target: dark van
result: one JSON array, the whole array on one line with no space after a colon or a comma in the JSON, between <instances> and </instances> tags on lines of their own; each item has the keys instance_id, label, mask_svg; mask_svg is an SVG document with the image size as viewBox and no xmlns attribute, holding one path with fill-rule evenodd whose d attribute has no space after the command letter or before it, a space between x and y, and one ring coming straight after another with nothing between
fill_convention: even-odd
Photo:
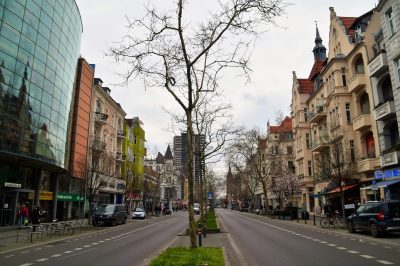
<instances>
[{"instance_id":1,"label":"dark van","mask_svg":"<svg viewBox=\"0 0 400 266\"><path fill-rule=\"evenodd\" d=\"M352 233L356 231L356 230L369 231L372 237L378 237L386 232L395 231L400 232L400 202L396 201L391 202L370 202L362 205L358 208L354 214L350 215L347 219L347 225L348 231Z\"/></svg>"},{"instance_id":2,"label":"dark van","mask_svg":"<svg viewBox=\"0 0 400 266\"><path fill-rule=\"evenodd\" d=\"M127 217L126 207L124 205L110 204L102 204L97 208L93 217L93 223L96 225L107 223L113 225L115 225L119 223L124 224L126 223Z\"/></svg>"}]
</instances>

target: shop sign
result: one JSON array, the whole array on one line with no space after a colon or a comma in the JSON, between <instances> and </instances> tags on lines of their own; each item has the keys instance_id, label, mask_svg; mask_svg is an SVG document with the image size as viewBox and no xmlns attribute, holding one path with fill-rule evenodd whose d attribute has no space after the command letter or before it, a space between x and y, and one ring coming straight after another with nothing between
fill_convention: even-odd
<instances>
[{"instance_id":1,"label":"shop sign","mask_svg":"<svg viewBox=\"0 0 400 266\"><path fill-rule=\"evenodd\" d=\"M387 179L395 177L400 177L400 169L389 169L391 170L379 171L375 171L374 176L375 174L375 179Z\"/></svg>"},{"instance_id":2,"label":"shop sign","mask_svg":"<svg viewBox=\"0 0 400 266\"><path fill-rule=\"evenodd\" d=\"M355 209L355 204L347 204L343 206L346 208L344 209Z\"/></svg>"},{"instance_id":3,"label":"shop sign","mask_svg":"<svg viewBox=\"0 0 400 266\"><path fill-rule=\"evenodd\" d=\"M58 193L57 194L57 200L60 201L64 201L77 202L84 201L84 196L78 195L80 194L66 193L60 192Z\"/></svg>"},{"instance_id":4,"label":"shop sign","mask_svg":"<svg viewBox=\"0 0 400 266\"><path fill-rule=\"evenodd\" d=\"M129 193L127 198L130 199L143 199L143 195L141 194L133 193Z\"/></svg>"},{"instance_id":5,"label":"shop sign","mask_svg":"<svg viewBox=\"0 0 400 266\"><path fill-rule=\"evenodd\" d=\"M21 184L15 183L5 182L4 185L4 187L19 188L21 188Z\"/></svg>"},{"instance_id":6,"label":"shop sign","mask_svg":"<svg viewBox=\"0 0 400 266\"><path fill-rule=\"evenodd\" d=\"M45 191L41 191L39 195L39 200L46 200L44 201L48 200L47 201L53 200L53 192Z\"/></svg>"}]
</instances>

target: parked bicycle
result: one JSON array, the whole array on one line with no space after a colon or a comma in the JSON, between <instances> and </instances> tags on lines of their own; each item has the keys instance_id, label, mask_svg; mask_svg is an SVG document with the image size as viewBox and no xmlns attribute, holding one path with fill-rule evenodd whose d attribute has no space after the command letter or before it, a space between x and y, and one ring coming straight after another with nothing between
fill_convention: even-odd
<instances>
[{"instance_id":1,"label":"parked bicycle","mask_svg":"<svg viewBox=\"0 0 400 266\"><path fill-rule=\"evenodd\" d=\"M322 217L320 221L320 224L322 228L326 228L333 227L333 228L344 227L345 224L344 221L343 217L340 215L339 211L336 210L334 214L335 215L333 215L329 217Z\"/></svg>"}]
</instances>

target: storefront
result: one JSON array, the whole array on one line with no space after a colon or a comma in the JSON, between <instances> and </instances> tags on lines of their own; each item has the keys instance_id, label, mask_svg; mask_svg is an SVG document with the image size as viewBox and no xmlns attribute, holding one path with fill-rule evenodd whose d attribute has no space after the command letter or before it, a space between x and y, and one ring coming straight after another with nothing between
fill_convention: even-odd
<instances>
[{"instance_id":1,"label":"storefront","mask_svg":"<svg viewBox=\"0 0 400 266\"><path fill-rule=\"evenodd\" d=\"M365 199L362 201L364 202L372 200L379 201L387 201L400 200L400 169L394 168L396 169L389 169L384 171L378 170L380 171L375 171L375 178L370 185L365 186L360 189Z\"/></svg>"},{"instance_id":2,"label":"storefront","mask_svg":"<svg viewBox=\"0 0 400 266\"><path fill-rule=\"evenodd\" d=\"M58 209L62 210L60 216L60 220L68 220L70 219L83 218L85 197L83 195L71 193L60 192L58 193L57 194L57 199L58 205L63 205L58 207Z\"/></svg>"},{"instance_id":3,"label":"storefront","mask_svg":"<svg viewBox=\"0 0 400 266\"><path fill-rule=\"evenodd\" d=\"M330 190L326 192L322 193L323 197L322 199L323 203L322 209L324 210L324 213L333 211L337 210L342 214L342 193L344 193L344 204L349 206L354 203L354 208L350 208L345 210L346 212L346 216L351 214L356 206L360 203L360 199L359 186L358 184L350 184L348 185L343 185Z\"/></svg>"}]
</instances>

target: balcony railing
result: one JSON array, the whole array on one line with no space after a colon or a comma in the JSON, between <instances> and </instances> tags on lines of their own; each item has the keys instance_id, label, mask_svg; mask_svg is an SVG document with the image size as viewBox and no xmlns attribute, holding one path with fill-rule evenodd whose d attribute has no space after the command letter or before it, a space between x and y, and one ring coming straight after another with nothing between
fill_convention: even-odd
<instances>
[{"instance_id":1,"label":"balcony railing","mask_svg":"<svg viewBox=\"0 0 400 266\"><path fill-rule=\"evenodd\" d=\"M100 124L105 124L107 123L108 115L100 112L96 112L95 115L95 122L99 123Z\"/></svg>"},{"instance_id":2,"label":"balcony railing","mask_svg":"<svg viewBox=\"0 0 400 266\"><path fill-rule=\"evenodd\" d=\"M357 74L350 79L347 84L348 84L349 93L350 92L355 92L361 89L365 86L366 82L365 74L364 73L360 73L358 74Z\"/></svg>"},{"instance_id":3,"label":"balcony railing","mask_svg":"<svg viewBox=\"0 0 400 266\"><path fill-rule=\"evenodd\" d=\"M311 149L312 152L318 152L323 150L327 148L329 148L329 139L328 135L323 134L318 137L313 141Z\"/></svg>"},{"instance_id":4,"label":"balcony railing","mask_svg":"<svg viewBox=\"0 0 400 266\"><path fill-rule=\"evenodd\" d=\"M389 100L375 108L375 110L376 120L381 121L385 120L389 118L393 115L395 115L395 105L393 100Z\"/></svg>"},{"instance_id":5,"label":"balcony railing","mask_svg":"<svg viewBox=\"0 0 400 266\"><path fill-rule=\"evenodd\" d=\"M388 63L387 56L385 52L381 52L376 58L372 60L370 64L368 66L369 72L371 77L375 77L380 75L380 74L388 69Z\"/></svg>"},{"instance_id":6,"label":"balcony railing","mask_svg":"<svg viewBox=\"0 0 400 266\"><path fill-rule=\"evenodd\" d=\"M98 139L94 139L96 140L93 140L92 147L94 149L101 150L105 150L106 148L106 144L105 142Z\"/></svg>"},{"instance_id":7,"label":"balcony railing","mask_svg":"<svg viewBox=\"0 0 400 266\"><path fill-rule=\"evenodd\" d=\"M322 119L326 117L326 112L323 107L324 106L318 106L316 107L316 111L315 113L311 112L307 113L308 124L309 123L317 123L322 120Z\"/></svg>"},{"instance_id":8,"label":"balcony railing","mask_svg":"<svg viewBox=\"0 0 400 266\"><path fill-rule=\"evenodd\" d=\"M117 137L120 138L125 138L124 130L122 129L118 129L117 132Z\"/></svg>"},{"instance_id":9,"label":"balcony railing","mask_svg":"<svg viewBox=\"0 0 400 266\"><path fill-rule=\"evenodd\" d=\"M373 171L380 166L379 163L379 158L375 158L375 156L369 156L368 158L364 158L360 159L357 163L358 172L364 172Z\"/></svg>"},{"instance_id":10,"label":"balcony railing","mask_svg":"<svg viewBox=\"0 0 400 266\"><path fill-rule=\"evenodd\" d=\"M362 114L353 120L353 128L355 131L359 131L363 130L368 127L371 126L371 114Z\"/></svg>"}]
</instances>

